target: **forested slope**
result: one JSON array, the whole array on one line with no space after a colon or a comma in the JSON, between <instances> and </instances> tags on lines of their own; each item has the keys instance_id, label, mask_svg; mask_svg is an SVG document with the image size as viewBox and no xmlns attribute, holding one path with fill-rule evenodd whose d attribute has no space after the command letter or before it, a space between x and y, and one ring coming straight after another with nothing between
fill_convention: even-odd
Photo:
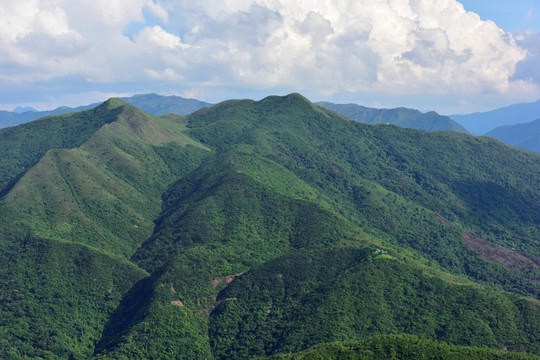
<instances>
[{"instance_id":1,"label":"forested slope","mask_svg":"<svg viewBox=\"0 0 540 360\"><path fill-rule=\"evenodd\" d=\"M3 292L2 327L1 357L101 358L120 359L174 358L243 359L304 350L314 345L337 341L360 341L382 334L413 334L424 338L429 351L449 352L432 341L540 353L540 289L539 280L540 156L505 146L497 141L450 132L431 133L385 125L364 125L315 105L297 94L254 101L227 101L185 117L155 117L115 99L100 107L110 119L80 138L68 130L69 146L51 145L21 172L14 171L0 201L0 240ZM489 255L479 244L494 244L504 260ZM460 352L474 354L475 348L458 348ZM90 111L69 118L93 117ZM511 262L520 257L530 259L526 263Z\"/></svg>"},{"instance_id":2,"label":"forested slope","mask_svg":"<svg viewBox=\"0 0 540 360\"><path fill-rule=\"evenodd\" d=\"M27 170L20 175L18 168L5 174L17 179L0 200L0 244L3 306L0 310L2 342L0 358L20 358L27 356L62 358L89 358L110 314L133 285L149 274L128 261L130 255L152 232L154 218L159 214L161 193L172 180L189 170L208 151L189 145L195 143L181 134L181 119L154 118L136 108L112 99L98 108L86 112L40 120L10 129L6 136L15 143L28 138L30 143L21 143L30 151L17 153ZM6 158L3 162L9 165L14 159ZM10 133L17 136L9 138Z\"/></svg>"}]
</instances>

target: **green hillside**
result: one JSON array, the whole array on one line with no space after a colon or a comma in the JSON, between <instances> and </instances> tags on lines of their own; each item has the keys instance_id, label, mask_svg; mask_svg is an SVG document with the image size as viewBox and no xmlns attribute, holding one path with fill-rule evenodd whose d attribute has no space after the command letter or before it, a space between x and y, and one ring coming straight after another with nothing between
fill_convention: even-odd
<instances>
[{"instance_id":1,"label":"green hillside","mask_svg":"<svg viewBox=\"0 0 540 360\"><path fill-rule=\"evenodd\" d=\"M83 143L96 131L105 124L115 121L121 109L114 101L108 101L95 109L70 115L63 115L45 118L15 127L0 130L0 150L3 155L0 161L0 189L33 165L50 149L68 149L78 147Z\"/></svg>"},{"instance_id":2,"label":"green hillside","mask_svg":"<svg viewBox=\"0 0 540 360\"><path fill-rule=\"evenodd\" d=\"M119 98L120 100L133 105L151 114L156 115L173 114L186 115L202 108L211 106L213 104L193 99L188 99L177 96L166 96L155 94L139 94L128 97ZM51 117L56 115L79 112L97 107L100 103L94 103L89 105L79 106L74 108L65 106L59 107L53 110L40 111L34 110L19 112L0 111L0 128L11 127L45 117Z\"/></svg>"},{"instance_id":3,"label":"green hillside","mask_svg":"<svg viewBox=\"0 0 540 360\"><path fill-rule=\"evenodd\" d=\"M23 356L40 356L88 358L92 353L110 314L133 285L148 274L127 260L132 253L152 232L154 219L160 211L160 196L168 184L191 169L208 151L180 133L184 126L181 118L161 118L153 117L136 108L119 101L111 100L94 110L25 124L23 129L27 138L38 137L29 130L37 123L46 127L58 124L61 136L72 141L63 148L50 149L12 185L0 202L0 222L2 257L2 282L6 288L4 305L0 313L5 342L0 351L0 358L19 358ZM80 119L90 119L102 124L101 128L94 127L94 133L79 133L81 127L72 126ZM42 143L51 147L49 140L56 134L54 130ZM20 153L33 159L37 153ZM14 128L12 133L21 134L20 128Z\"/></svg>"},{"instance_id":4,"label":"green hillside","mask_svg":"<svg viewBox=\"0 0 540 360\"><path fill-rule=\"evenodd\" d=\"M296 352L319 343L370 338L375 334L394 334L405 333L416 334L456 344L501 348L506 347L513 350L524 349L523 343L531 344L527 351L540 352L537 341L540 330L538 305L511 295L476 287L470 284L453 284L428 275L407 261L374 255L373 249L342 248L318 252L296 252L269 262L245 274L220 293L217 299L219 305L210 316L210 339L216 356L223 359L250 358L271 353Z\"/></svg>"},{"instance_id":5,"label":"green hillside","mask_svg":"<svg viewBox=\"0 0 540 360\"><path fill-rule=\"evenodd\" d=\"M336 360L344 359L353 360L379 360L394 359L398 360L417 359L466 360L519 359L537 359L538 357L521 353L504 352L499 350L473 347L464 347L435 342L424 338L408 335L382 335L360 342L336 343L319 345L297 354L278 355L268 358L273 360L284 359L294 360L298 359L311 360L319 359Z\"/></svg>"},{"instance_id":6,"label":"green hillside","mask_svg":"<svg viewBox=\"0 0 540 360\"><path fill-rule=\"evenodd\" d=\"M72 142L62 147L51 145L22 172L16 173L0 199L0 282L4 287L0 317L1 358L27 357L133 359L246 359L306 350L314 345L339 341L361 341L385 334L415 334L403 342L421 340L426 352L499 355L488 350L453 345L487 347L540 354L540 228L540 157L491 140L450 132L431 133L385 125L365 125L313 104L298 94L255 101L228 101L186 116L154 116L116 99L103 104L103 118L109 119L83 137L67 125L63 131ZM376 349L395 349L401 338L382 338ZM92 110L68 116L70 120L94 116Z\"/></svg>"}]
</instances>

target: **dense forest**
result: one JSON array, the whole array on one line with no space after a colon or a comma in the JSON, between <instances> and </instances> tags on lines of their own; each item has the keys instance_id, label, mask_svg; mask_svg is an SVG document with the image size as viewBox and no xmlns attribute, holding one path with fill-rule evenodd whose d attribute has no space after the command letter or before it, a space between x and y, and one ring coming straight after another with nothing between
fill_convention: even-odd
<instances>
[{"instance_id":1,"label":"dense forest","mask_svg":"<svg viewBox=\"0 0 540 360\"><path fill-rule=\"evenodd\" d=\"M233 359L272 358L299 359L332 358L368 359L421 357L447 359L530 359L540 354L540 156L504 145L492 139L448 131L430 132L379 124L363 124L314 104L297 93L282 97L272 96L259 101L243 100L227 101L188 115L151 115L116 98L88 111L45 118L0 131L0 146L6 155L0 161L0 358L97 359Z\"/></svg>"}]
</instances>

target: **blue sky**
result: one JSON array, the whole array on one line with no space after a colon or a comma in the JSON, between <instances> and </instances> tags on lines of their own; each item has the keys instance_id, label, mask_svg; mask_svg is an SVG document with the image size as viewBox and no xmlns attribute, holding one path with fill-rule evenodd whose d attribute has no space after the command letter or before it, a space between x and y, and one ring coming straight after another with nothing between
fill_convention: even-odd
<instances>
[{"instance_id":1,"label":"blue sky","mask_svg":"<svg viewBox=\"0 0 540 360\"><path fill-rule=\"evenodd\" d=\"M3 0L0 4L0 109L11 110L17 106L32 106L39 109L50 109L61 105L76 106L104 100L110 97L152 92L168 95L172 94L213 102L234 98L259 99L267 95L300 92L314 101L350 102L373 107L408 107L448 114L484 111L520 102L540 100L540 5L537 1L431 0L309 0L294 2L286 0L77 0Z\"/></svg>"},{"instance_id":2,"label":"blue sky","mask_svg":"<svg viewBox=\"0 0 540 360\"><path fill-rule=\"evenodd\" d=\"M540 31L540 2L536 0L519 0L510 2L497 0L496 1L488 0L465 0L461 1L466 10L476 12L484 20L493 20L499 27L508 32L522 32L527 30Z\"/></svg>"}]
</instances>

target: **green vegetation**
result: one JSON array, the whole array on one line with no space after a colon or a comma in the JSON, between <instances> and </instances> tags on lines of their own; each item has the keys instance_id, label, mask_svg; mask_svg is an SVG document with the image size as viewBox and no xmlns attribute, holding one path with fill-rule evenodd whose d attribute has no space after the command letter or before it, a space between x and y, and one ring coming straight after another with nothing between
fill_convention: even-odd
<instances>
[{"instance_id":1,"label":"green vegetation","mask_svg":"<svg viewBox=\"0 0 540 360\"><path fill-rule=\"evenodd\" d=\"M539 287L502 267L487 263L469 250L461 238L464 229L497 243L539 257L540 196L537 190L537 180L540 176L540 157L514 150L488 138L477 138L455 133L428 133L389 126L368 126L338 117L308 102L298 95L294 94L284 98L270 97L260 102L226 102L189 116L190 134L212 148L222 151L241 143L253 152L280 164L318 192L320 197L348 219L372 234L390 243L408 246L450 271L471 276L483 282L521 293L539 296ZM454 226L444 226L433 217L434 212L453 222ZM531 277L537 277L538 269L532 269Z\"/></svg>"},{"instance_id":2,"label":"green vegetation","mask_svg":"<svg viewBox=\"0 0 540 360\"><path fill-rule=\"evenodd\" d=\"M466 360L524 359L538 359L538 357L521 353L506 352L485 348L456 346L438 342L415 336L400 334L402 335L382 335L360 342L335 343L319 345L297 354L285 355L277 355L266 359L273 360L283 359L292 360L302 359L309 360L323 359L330 360L340 360L344 359L353 360L421 359Z\"/></svg>"},{"instance_id":3,"label":"green vegetation","mask_svg":"<svg viewBox=\"0 0 540 360\"><path fill-rule=\"evenodd\" d=\"M18 155L24 166L10 172L0 202L1 358L91 358L124 359L172 358L243 359L304 351L314 345L338 341L357 341L359 354L441 354L441 359L461 355L526 357L472 346L540 353L540 290L539 279L540 237L540 157L510 148L490 139L449 132L433 133L382 125L372 126L353 121L313 104L298 94L256 101L228 101L185 117L172 115L157 117L115 99L91 111L38 121L59 123L65 145L39 140L35 147L47 150ZM467 232L528 255L529 265L490 262L469 249L462 236ZM355 346L340 343L308 351L347 351ZM95 127L85 132L75 125L83 118L95 119ZM32 136L32 122L27 129L12 128L14 138ZM18 163L4 160L6 170Z\"/></svg>"},{"instance_id":4,"label":"green vegetation","mask_svg":"<svg viewBox=\"0 0 540 360\"><path fill-rule=\"evenodd\" d=\"M108 314L114 310L131 286L147 274L132 264L86 246L30 236L2 238L0 246L0 259L2 279L0 283L0 358L5 359L41 358L46 359L85 359L92 354L94 343L100 339L102 329L108 319Z\"/></svg>"},{"instance_id":5,"label":"green vegetation","mask_svg":"<svg viewBox=\"0 0 540 360\"><path fill-rule=\"evenodd\" d=\"M531 345L526 349L539 354L540 313L538 307L531 306L515 296L473 286L451 284L426 275L420 270L394 259L372 259L373 249L358 249L342 248L320 252L300 251L271 261L243 275L220 293L217 299L220 305L212 313L210 319L210 340L216 357L222 359L245 359L272 353L295 352L322 342L361 340L376 334L410 333L457 344L522 350L525 343ZM524 316L523 309L532 307L533 311Z\"/></svg>"},{"instance_id":6,"label":"green vegetation","mask_svg":"<svg viewBox=\"0 0 540 360\"><path fill-rule=\"evenodd\" d=\"M135 250L152 232L154 219L160 212L160 196L170 182L193 169L208 152L181 133L184 127L182 118L175 117L155 118L117 100L111 100L94 110L50 119L52 123L61 127L64 139L72 139L71 145L80 143L79 147L68 149L50 149L12 185L0 202L0 244L4 258L1 262L2 284L8 286L0 313L4 343L0 348L0 358L17 358L29 356L66 358L70 356L87 358L92 354L110 315L135 282L148 274L127 260ZM81 127L71 126L80 119L90 119L103 125L92 133L77 134ZM94 119L100 111L106 120ZM40 126L47 124L48 119L36 121ZM28 152L27 157L32 158L38 153ZM34 123L23 125L31 129Z\"/></svg>"},{"instance_id":7,"label":"green vegetation","mask_svg":"<svg viewBox=\"0 0 540 360\"><path fill-rule=\"evenodd\" d=\"M2 155L0 162L0 190L7 184L18 177L26 170L33 166L49 149L65 149L76 148L82 144L100 128L105 124L115 121L122 109L118 104L111 100L92 110L69 115L64 115L45 118L15 127L0 130L0 151Z\"/></svg>"}]
</instances>

